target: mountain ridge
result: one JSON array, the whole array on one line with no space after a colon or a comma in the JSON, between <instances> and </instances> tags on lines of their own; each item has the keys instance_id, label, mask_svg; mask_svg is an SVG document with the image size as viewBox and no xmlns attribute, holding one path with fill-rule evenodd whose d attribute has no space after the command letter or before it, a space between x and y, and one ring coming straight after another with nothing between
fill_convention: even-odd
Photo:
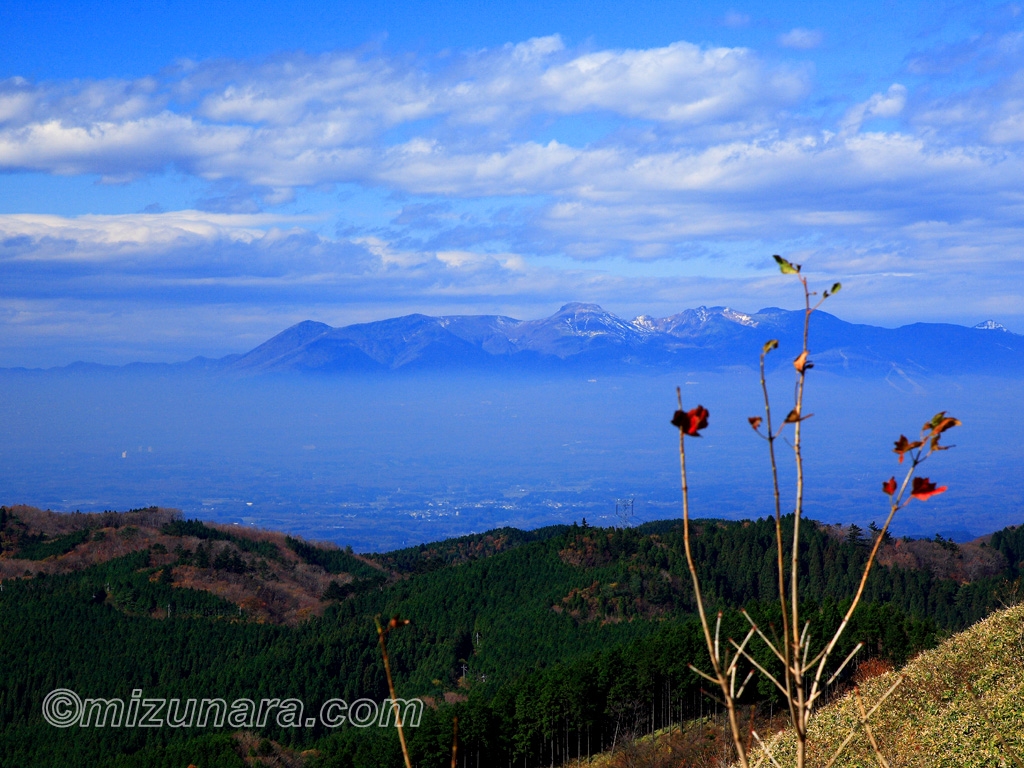
<instances>
[{"instance_id":1,"label":"mountain ridge","mask_svg":"<svg viewBox=\"0 0 1024 768\"><path fill-rule=\"evenodd\" d=\"M547 318L526 321L500 315L406 316L340 327L306 321L287 329L222 367L233 372L299 372L310 373L407 371L433 369L551 371L584 369L594 372L646 369L711 368L754 364L768 338L778 338L784 349L800 348L804 311L765 307L751 314L720 306L690 308L664 318L641 315L628 321L593 304L572 301ZM847 322L819 310L812 315L812 354L820 366L833 371L943 373L990 371L1024 372L1024 338L989 320L973 328L949 324L917 323L893 329Z\"/></svg>"},{"instance_id":2,"label":"mountain ridge","mask_svg":"<svg viewBox=\"0 0 1024 768\"><path fill-rule=\"evenodd\" d=\"M199 357L180 363L132 363L120 367L78 362L55 370L158 368L248 375L261 373L354 374L445 370L606 373L633 370L714 369L755 364L767 339L777 338L783 350L800 349L805 311L767 307L750 314L722 306L700 306L658 319L644 314L629 321L590 303L569 302L549 317L527 321L500 315L410 315L337 327L309 319L299 322L244 353L215 359ZM1024 337L989 319L972 327L941 323L915 323L892 329L848 322L818 309L811 317L812 359L823 369L843 373L951 374L972 373L1024 374ZM784 363L786 354L769 357L770 366Z\"/></svg>"}]
</instances>

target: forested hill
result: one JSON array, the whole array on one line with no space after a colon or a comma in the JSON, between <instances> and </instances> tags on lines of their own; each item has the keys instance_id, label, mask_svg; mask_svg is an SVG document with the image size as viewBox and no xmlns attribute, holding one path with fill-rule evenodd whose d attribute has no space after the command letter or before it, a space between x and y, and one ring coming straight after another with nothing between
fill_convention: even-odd
<instances>
[{"instance_id":1,"label":"forested hill","mask_svg":"<svg viewBox=\"0 0 1024 768\"><path fill-rule=\"evenodd\" d=\"M350 589L386 581L384 570L367 559L328 545L315 546L280 533L238 526L208 525L196 520L182 520L176 511L153 507L121 513L62 514L21 506L0 509L0 579L74 573L131 554L144 553L159 584L201 592L217 597L218 609L252 621L293 624L322 613L325 607L322 597L326 589ZM140 601L132 609L158 619L166 615L169 604Z\"/></svg>"},{"instance_id":2,"label":"forested hill","mask_svg":"<svg viewBox=\"0 0 1024 768\"><path fill-rule=\"evenodd\" d=\"M40 718L42 698L54 688L69 688L84 696L128 698L134 688L162 698L298 698L314 714L328 698L383 700L388 695L372 617L398 615L412 622L390 636L392 666L400 695L425 697L432 705L409 739L418 766L449 765L452 716L459 715L461 755L487 755L486 764L546 765L605 747L626 733L641 733L702 711L699 685L687 665L701 662L702 644L690 615L692 607L678 521L664 521L624 530L570 525L525 532L506 529L368 557L275 534L180 520L167 510L147 509L119 515L53 515L22 507L0 510L0 627L0 766L107 764L121 766L241 765L249 750L312 766L398 766L398 741L391 729L282 728L271 719L264 728L55 729ZM898 663L953 630L968 626L1005 601L1019 599L1024 527L998 532L985 541L959 546L948 541L888 541L845 645L865 640L869 654ZM696 552L711 602L725 609L745 606L770 625L774 584L774 525L768 521L708 521L697 522ZM835 622L867 552L865 531L807 524L802 528L808 610L822 633ZM726 613L726 628L739 632L734 613ZM751 702L770 694L763 689L750 691Z\"/></svg>"}]
</instances>

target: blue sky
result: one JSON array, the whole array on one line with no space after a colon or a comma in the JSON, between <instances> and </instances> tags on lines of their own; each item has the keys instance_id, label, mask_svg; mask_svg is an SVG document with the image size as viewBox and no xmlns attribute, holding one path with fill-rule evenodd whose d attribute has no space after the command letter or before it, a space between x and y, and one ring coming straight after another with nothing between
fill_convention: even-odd
<instances>
[{"instance_id":1,"label":"blue sky","mask_svg":"<svg viewBox=\"0 0 1024 768\"><path fill-rule=\"evenodd\" d=\"M88 3L6 2L0 32L0 366L181 359L241 351L307 317L337 325L410 313L500 313L526 318L546 316L568 301L594 301L623 316L666 315L704 303L747 310L794 303L793 286L777 277L769 255L783 252L823 285L840 279L846 288L829 309L845 319L891 326L919 320L971 324L991 318L1024 333L1024 157L1024 13L1017 5L993 3L502 3Z\"/></svg>"}]
</instances>

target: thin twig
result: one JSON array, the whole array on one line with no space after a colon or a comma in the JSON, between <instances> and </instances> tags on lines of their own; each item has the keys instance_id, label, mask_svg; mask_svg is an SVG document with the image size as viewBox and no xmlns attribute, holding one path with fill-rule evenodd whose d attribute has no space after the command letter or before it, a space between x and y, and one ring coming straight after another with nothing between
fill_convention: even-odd
<instances>
[{"instance_id":1,"label":"thin twig","mask_svg":"<svg viewBox=\"0 0 1024 768\"><path fill-rule=\"evenodd\" d=\"M882 754L880 749L874 736L870 725L867 721L866 714L862 699L858 687L854 685L854 695L861 717L866 735L870 743L881 768L891 768Z\"/></svg>"},{"instance_id":2,"label":"thin twig","mask_svg":"<svg viewBox=\"0 0 1024 768\"><path fill-rule=\"evenodd\" d=\"M830 685L841 673L842 671L859 651L863 648L864 644L863 642L859 642L829 679L826 683L826 686Z\"/></svg>"},{"instance_id":3,"label":"thin twig","mask_svg":"<svg viewBox=\"0 0 1024 768\"><path fill-rule=\"evenodd\" d=\"M777 768L782 768L775 758L768 746L754 730L753 735L759 746L765 758L766 758ZM764 758L756 764L759 767Z\"/></svg>"},{"instance_id":4,"label":"thin twig","mask_svg":"<svg viewBox=\"0 0 1024 768\"><path fill-rule=\"evenodd\" d=\"M746 618L756 632L769 649L775 654L778 659L788 665L788 657L779 652L777 648L765 635L749 615L744 608L741 612Z\"/></svg>"},{"instance_id":5,"label":"thin twig","mask_svg":"<svg viewBox=\"0 0 1024 768\"><path fill-rule=\"evenodd\" d=\"M718 685L722 693L735 748L741 768L748 768L747 757L739 727L734 700L730 697L729 682L723 671L721 661L717 651L717 643L712 639L704 604L700 583L692 553L687 475L685 460L685 430L680 426L679 431L679 446L684 532L684 547L691 578L700 621ZM680 412L682 411L681 389L677 386L677 399Z\"/></svg>"},{"instance_id":6,"label":"thin twig","mask_svg":"<svg viewBox=\"0 0 1024 768\"><path fill-rule=\"evenodd\" d=\"M739 653L750 663L755 667L768 679L777 686L782 693L786 695L786 688L779 682L777 678L773 675L752 656L745 651L736 651Z\"/></svg>"},{"instance_id":7,"label":"thin twig","mask_svg":"<svg viewBox=\"0 0 1024 768\"><path fill-rule=\"evenodd\" d=\"M781 522L781 501L777 462L774 445L777 436L773 430L771 405L766 382L765 367L766 354L779 346L777 340L771 340L764 345L759 359L760 381L764 401L765 413L766 437L768 444L771 467L775 522L777 557L778 589L783 627L783 654L779 653L773 644L768 642L764 634L759 632L762 638L783 663L787 672L785 680L785 696L790 709L791 721L795 721L796 713L792 705L793 699L790 677L788 673L790 662L788 611L786 592L783 540Z\"/></svg>"},{"instance_id":8,"label":"thin twig","mask_svg":"<svg viewBox=\"0 0 1024 768\"><path fill-rule=\"evenodd\" d=\"M866 724L868 720L889 697L905 680L904 676L900 675L895 682L882 696L879 700L858 722L850 731L824 768L831 768L843 753L856 734L857 730L861 725Z\"/></svg>"},{"instance_id":9,"label":"thin twig","mask_svg":"<svg viewBox=\"0 0 1024 768\"><path fill-rule=\"evenodd\" d=\"M451 761L451 768L456 768L457 764L458 738L458 718L456 715L453 719L453 735Z\"/></svg>"},{"instance_id":10,"label":"thin twig","mask_svg":"<svg viewBox=\"0 0 1024 768\"><path fill-rule=\"evenodd\" d=\"M401 710L397 697L390 669L389 657L387 651L385 637L390 630L408 624L408 620L400 621L397 616L392 619L386 628L382 627L379 615L376 615L375 622L380 646L393 709L406 768L412 768L401 719Z\"/></svg>"}]
</instances>

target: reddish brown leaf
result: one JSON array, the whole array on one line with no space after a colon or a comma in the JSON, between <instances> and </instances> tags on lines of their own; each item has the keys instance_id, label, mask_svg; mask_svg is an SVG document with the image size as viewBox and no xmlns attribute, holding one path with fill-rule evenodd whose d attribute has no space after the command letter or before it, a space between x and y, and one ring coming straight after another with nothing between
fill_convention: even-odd
<instances>
[{"instance_id":1,"label":"reddish brown leaf","mask_svg":"<svg viewBox=\"0 0 1024 768\"><path fill-rule=\"evenodd\" d=\"M923 445L923 442L919 441L910 442L902 433L899 440L895 442L893 452L897 453L899 457L899 463L903 462L905 452L919 448Z\"/></svg>"},{"instance_id":2,"label":"reddish brown leaf","mask_svg":"<svg viewBox=\"0 0 1024 768\"><path fill-rule=\"evenodd\" d=\"M938 487L927 478L915 477L913 481L911 496L920 500L926 500L932 496L940 494L947 490L946 486Z\"/></svg>"},{"instance_id":3,"label":"reddish brown leaf","mask_svg":"<svg viewBox=\"0 0 1024 768\"><path fill-rule=\"evenodd\" d=\"M798 372L803 373L808 369L813 368L813 364L808 359L808 352L805 350L793 362L794 367Z\"/></svg>"},{"instance_id":4,"label":"reddish brown leaf","mask_svg":"<svg viewBox=\"0 0 1024 768\"><path fill-rule=\"evenodd\" d=\"M955 418L945 416L946 412L942 411L937 414L928 422L924 425L923 429L929 429L932 436L938 436L949 429L962 424L959 420Z\"/></svg>"},{"instance_id":5,"label":"reddish brown leaf","mask_svg":"<svg viewBox=\"0 0 1024 768\"><path fill-rule=\"evenodd\" d=\"M800 421L800 415L798 410L795 408L788 413L783 423L795 423Z\"/></svg>"},{"instance_id":6,"label":"reddish brown leaf","mask_svg":"<svg viewBox=\"0 0 1024 768\"><path fill-rule=\"evenodd\" d=\"M708 424L709 411L699 404L697 407L689 411L676 410L671 423L682 431L687 435L693 437L700 437L699 430L706 428Z\"/></svg>"},{"instance_id":7,"label":"reddish brown leaf","mask_svg":"<svg viewBox=\"0 0 1024 768\"><path fill-rule=\"evenodd\" d=\"M890 496L891 496L896 492L897 484L895 479L896 478L892 477L888 480L883 483L883 492Z\"/></svg>"},{"instance_id":8,"label":"reddish brown leaf","mask_svg":"<svg viewBox=\"0 0 1024 768\"><path fill-rule=\"evenodd\" d=\"M748 417L748 421L754 430L758 430L762 422L762 418L758 416L754 416L752 417Z\"/></svg>"}]
</instances>

